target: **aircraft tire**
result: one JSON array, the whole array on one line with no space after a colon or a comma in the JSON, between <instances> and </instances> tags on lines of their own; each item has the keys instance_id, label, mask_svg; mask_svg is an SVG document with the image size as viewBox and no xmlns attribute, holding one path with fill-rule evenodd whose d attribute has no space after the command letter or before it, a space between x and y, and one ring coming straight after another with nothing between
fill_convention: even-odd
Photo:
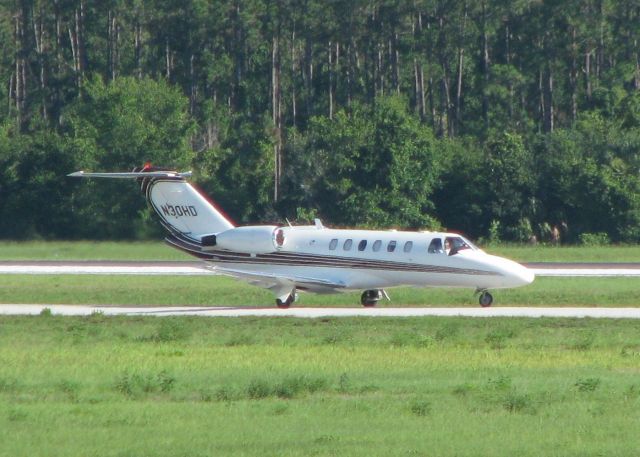
<instances>
[{"instance_id":1,"label":"aircraft tire","mask_svg":"<svg viewBox=\"0 0 640 457\"><path fill-rule=\"evenodd\" d=\"M492 305L493 299L492 295L489 292L485 291L480 294L479 299L479 304L483 307L489 307Z\"/></svg>"},{"instance_id":2,"label":"aircraft tire","mask_svg":"<svg viewBox=\"0 0 640 457\"><path fill-rule=\"evenodd\" d=\"M365 307L374 307L377 303L379 300L380 293L376 290L377 291L364 291L361 296L361 304Z\"/></svg>"},{"instance_id":3,"label":"aircraft tire","mask_svg":"<svg viewBox=\"0 0 640 457\"><path fill-rule=\"evenodd\" d=\"M289 308L290 306L294 301L294 298L291 294L284 302L280 299L276 299L276 305L278 308L285 309Z\"/></svg>"}]
</instances>

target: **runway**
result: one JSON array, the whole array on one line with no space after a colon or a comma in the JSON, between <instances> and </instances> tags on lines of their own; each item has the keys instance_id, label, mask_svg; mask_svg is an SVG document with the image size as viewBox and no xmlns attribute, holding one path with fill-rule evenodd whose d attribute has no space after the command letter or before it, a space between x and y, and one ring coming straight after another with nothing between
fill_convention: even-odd
<instances>
[{"instance_id":1,"label":"runway","mask_svg":"<svg viewBox=\"0 0 640 457\"><path fill-rule=\"evenodd\" d=\"M150 261L146 262L100 261L0 261L0 274L16 274L41 275L45 274L98 275L175 275L198 276L211 275L216 274L205 268L204 262L192 261ZM524 263L539 277L629 277L640 276L640 263Z\"/></svg>"},{"instance_id":2,"label":"runway","mask_svg":"<svg viewBox=\"0 0 640 457\"><path fill-rule=\"evenodd\" d=\"M49 309L53 315L70 316L86 316L96 313L100 313L106 316L192 316L215 317L285 317L308 318L371 317L410 317L439 316L482 317L486 318L495 317L562 318L593 318L640 319L640 308L597 308L575 307L558 308L540 307L442 308L318 308L295 307L287 309L244 307L118 307L67 305L24 304L0 304L0 315L40 315L44 309Z\"/></svg>"}]
</instances>

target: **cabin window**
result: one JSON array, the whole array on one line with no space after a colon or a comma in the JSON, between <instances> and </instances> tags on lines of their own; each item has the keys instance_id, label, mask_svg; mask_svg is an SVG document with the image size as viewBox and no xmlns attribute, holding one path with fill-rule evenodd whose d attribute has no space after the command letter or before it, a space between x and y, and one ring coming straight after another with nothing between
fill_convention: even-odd
<instances>
[{"instance_id":1,"label":"cabin window","mask_svg":"<svg viewBox=\"0 0 640 457\"><path fill-rule=\"evenodd\" d=\"M394 252L396 247L397 243L396 241L390 241L387 247L387 251L390 252Z\"/></svg>"},{"instance_id":2,"label":"cabin window","mask_svg":"<svg viewBox=\"0 0 640 457\"><path fill-rule=\"evenodd\" d=\"M351 249L353 242L353 240L351 239L347 239L344 243L343 248L345 251L349 251Z\"/></svg>"},{"instance_id":3,"label":"cabin window","mask_svg":"<svg viewBox=\"0 0 640 457\"><path fill-rule=\"evenodd\" d=\"M413 246L413 242L411 241L407 241L404 245L403 251L406 253L412 252L411 251Z\"/></svg>"},{"instance_id":4,"label":"cabin window","mask_svg":"<svg viewBox=\"0 0 640 457\"><path fill-rule=\"evenodd\" d=\"M373 243L372 248L372 249L374 252L378 252L380 250L382 243L382 241L381 240L377 240Z\"/></svg>"},{"instance_id":5,"label":"cabin window","mask_svg":"<svg viewBox=\"0 0 640 457\"><path fill-rule=\"evenodd\" d=\"M335 250L337 246L338 242L338 239L333 239L330 241L329 248L331 250Z\"/></svg>"},{"instance_id":6,"label":"cabin window","mask_svg":"<svg viewBox=\"0 0 640 457\"><path fill-rule=\"evenodd\" d=\"M442 240L440 238L436 238L431 241L431 242L428 248L428 253L433 254L437 254L442 253L444 252L442 244Z\"/></svg>"},{"instance_id":7,"label":"cabin window","mask_svg":"<svg viewBox=\"0 0 640 457\"><path fill-rule=\"evenodd\" d=\"M364 251L366 248L367 244L367 240L361 240L358 245L358 250L360 251Z\"/></svg>"}]
</instances>

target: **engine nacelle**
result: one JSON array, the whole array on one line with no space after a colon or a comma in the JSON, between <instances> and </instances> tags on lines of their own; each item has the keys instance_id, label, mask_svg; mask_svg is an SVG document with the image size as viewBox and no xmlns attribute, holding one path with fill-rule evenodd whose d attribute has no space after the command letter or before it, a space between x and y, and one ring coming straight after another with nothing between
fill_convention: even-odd
<instances>
[{"instance_id":1,"label":"engine nacelle","mask_svg":"<svg viewBox=\"0 0 640 457\"><path fill-rule=\"evenodd\" d=\"M215 249L223 249L231 251L254 254L261 254L273 252L282 247L285 241L282 229L276 226L243 226L230 229L215 235Z\"/></svg>"}]
</instances>

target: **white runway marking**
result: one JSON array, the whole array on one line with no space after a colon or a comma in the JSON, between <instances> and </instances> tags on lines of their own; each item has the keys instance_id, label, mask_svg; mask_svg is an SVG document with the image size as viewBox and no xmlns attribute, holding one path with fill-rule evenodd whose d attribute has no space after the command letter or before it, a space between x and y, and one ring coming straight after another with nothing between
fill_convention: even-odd
<instances>
[{"instance_id":1,"label":"white runway marking","mask_svg":"<svg viewBox=\"0 0 640 457\"><path fill-rule=\"evenodd\" d=\"M49 264L36 264L20 263L12 264L4 261L0 266L0 274L43 275L47 274L66 275L171 275L202 276L216 274L203 266L185 265L129 265L123 264L111 265L107 264L101 265L85 265L81 263ZM531 268L536 276L543 277L549 276L558 277L633 277L640 277L640 268Z\"/></svg>"},{"instance_id":2,"label":"white runway marking","mask_svg":"<svg viewBox=\"0 0 640 457\"><path fill-rule=\"evenodd\" d=\"M433 316L492 317L527 317L536 318L545 317L568 318L617 318L640 319L640 308L584 308L514 307L475 308L298 308L282 309L272 308L226 307L110 307L79 305L9 304L0 306L0 315L39 315L46 307L53 315L74 316L86 316L97 312L110 316L120 315L177 316L238 317L286 317L309 318L340 317L410 317Z\"/></svg>"}]
</instances>

